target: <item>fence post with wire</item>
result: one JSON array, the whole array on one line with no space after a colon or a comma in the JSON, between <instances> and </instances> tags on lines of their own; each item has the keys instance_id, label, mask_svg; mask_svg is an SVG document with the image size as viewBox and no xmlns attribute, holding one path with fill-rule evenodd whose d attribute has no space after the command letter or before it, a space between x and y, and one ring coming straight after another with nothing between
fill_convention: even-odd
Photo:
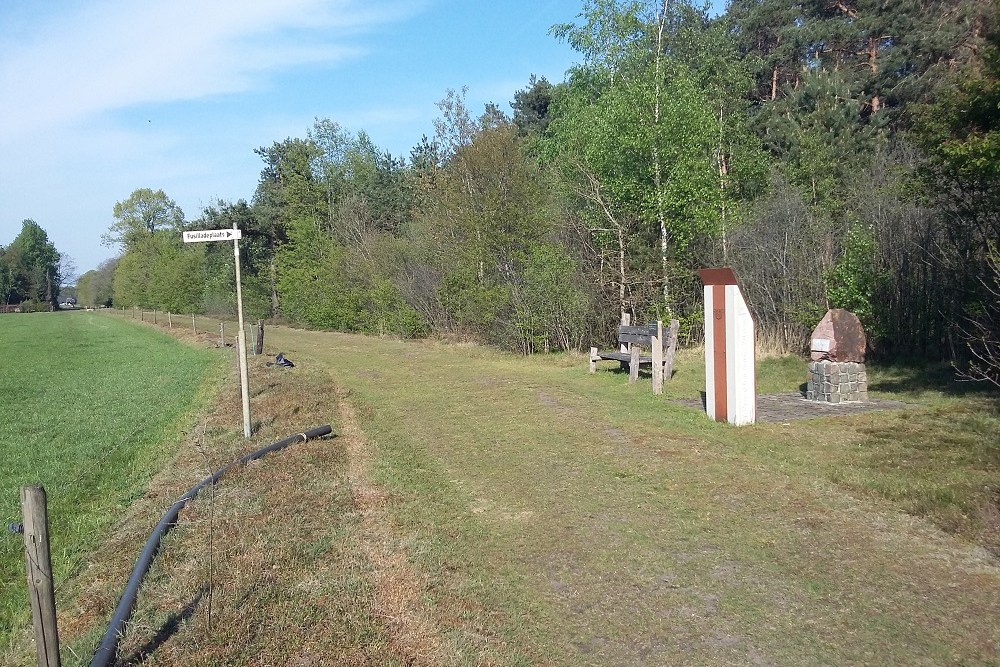
<instances>
[{"instance_id":1,"label":"fence post with wire","mask_svg":"<svg viewBox=\"0 0 1000 667\"><path fill-rule=\"evenodd\" d=\"M49 543L46 493L42 486L26 486L21 488L21 502L23 521L23 532L28 588L31 605L38 667L59 667L60 661L54 590Z\"/></svg>"}]
</instances>

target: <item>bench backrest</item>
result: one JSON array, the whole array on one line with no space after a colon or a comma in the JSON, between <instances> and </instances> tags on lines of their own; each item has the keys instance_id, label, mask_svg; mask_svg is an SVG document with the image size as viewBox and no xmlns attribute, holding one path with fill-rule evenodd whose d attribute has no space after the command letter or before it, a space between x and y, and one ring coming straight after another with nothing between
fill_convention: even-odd
<instances>
[{"instance_id":1,"label":"bench backrest","mask_svg":"<svg viewBox=\"0 0 1000 667\"><path fill-rule=\"evenodd\" d=\"M634 344L644 347L651 347L652 343L652 339L656 336L657 330L657 323L653 323L639 326L625 325L619 326L618 337L620 343ZM662 347L666 348L667 344L666 339L661 342Z\"/></svg>"}]
</instances>

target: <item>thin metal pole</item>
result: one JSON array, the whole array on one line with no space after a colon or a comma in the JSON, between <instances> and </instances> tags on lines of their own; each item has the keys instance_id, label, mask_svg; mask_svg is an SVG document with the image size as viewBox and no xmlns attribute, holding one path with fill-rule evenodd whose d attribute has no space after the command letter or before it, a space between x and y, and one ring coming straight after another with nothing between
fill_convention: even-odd
<instances>
[{"instance_id":1,"label":"thin metal pole","mask_svg":"<svg viewBox=\"0 0 1000 667\"><path fill-rule=\"evenodd\" d=\"M240 374L244 428L245 438L251 438L251 422L248 377L246 345L241 286L241 274L239 244L238 239L234 239L234 254L236 281L236 295L238 315L238 351L240 367ZM238 230L237 223L233 223L233 229Z\"/></svg>"}]
</instances>

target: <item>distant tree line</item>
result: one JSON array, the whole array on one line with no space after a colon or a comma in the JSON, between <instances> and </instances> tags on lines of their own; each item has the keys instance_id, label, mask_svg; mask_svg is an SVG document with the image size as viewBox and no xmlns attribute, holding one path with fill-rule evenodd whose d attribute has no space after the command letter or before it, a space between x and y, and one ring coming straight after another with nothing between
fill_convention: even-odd
<instances>
[{"instance_id":1,"label":"distant tree line","mask_svg":"<svg viewBox=\"0 0 1000 667\"><path fill-rule=\"evenodd\" d=\"M72 272L68 258L60 254L49 239L44 229L33 220L27 219L22 222L22 229L8 246L0 246L0 303L5 306L17 305L26 310L50 310L56 308L62 279Z\"/></svg>"},{"instance_id":2,"label":"distant tree line","mask_svg":"<svg viewBox=\"0 0 1000 667\"><path fill-rule=\"evenodd\" d=\"M1000 233L1000 145L997 138L1000 94L995 4L969 0L916 2L733 0L725 14L714 19L689 1L586 0L575 22L553 26L552 34L578 50L580 61L559 84L532 76L505 112L491 103L479 113L467 108L464 89L446 91L432 137L423 136L405 159L379 149L365 132L351 133L330 119L318 119L305 134L256 149L264 165L251 201L218 202L189 222L164 192L142 189L116 206L106 241L124 250L119 260L81 278L81 299L179 310L232 309L232 253L224 244L181 244L179 230L239 226L243 231L244 296L251 314L348 331L471 338L524 353L576 348L609 340L625 314L636 320L677 317L687 341L700 338L702 307L698 267L733 265L749 293L762 337L782 349L801 350L810 330L829 307L845 307L859 314L881 355L969 360L997 330L996 244Z\"/></svg>"}]
</instances>

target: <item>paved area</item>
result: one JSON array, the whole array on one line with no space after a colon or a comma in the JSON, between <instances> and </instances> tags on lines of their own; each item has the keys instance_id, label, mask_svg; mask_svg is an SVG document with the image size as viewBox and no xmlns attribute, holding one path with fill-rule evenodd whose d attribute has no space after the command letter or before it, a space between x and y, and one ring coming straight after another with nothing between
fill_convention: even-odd
<instances>
[{"instance_id":1,"label":"paved area","mask_svg":"<svg viewBox=\"0 0 1000 667\"><path fill-rule=\"evenodd\" d=\"M808 400L799 392L761 395L757 396L757 405L756 418L757 422L778 422L834 416L843 416L875 411L912 408L916 405L892 400L871 398L864 402L853 402L834 404ZM704 395L702 398L679 401L679 403L704 410Z\"/></svg>"}]
</instances>

